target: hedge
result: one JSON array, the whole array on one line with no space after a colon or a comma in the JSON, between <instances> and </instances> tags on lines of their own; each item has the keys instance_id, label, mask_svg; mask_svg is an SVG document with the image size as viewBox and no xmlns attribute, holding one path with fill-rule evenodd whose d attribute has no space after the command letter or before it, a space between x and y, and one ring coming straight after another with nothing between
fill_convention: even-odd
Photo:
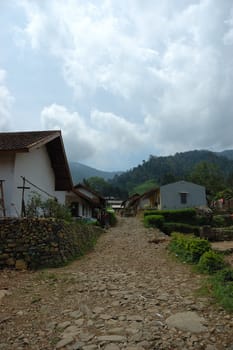
<instances>
[{"instance_id":1,"label":"hedge","mask_svg":"<svg viewBox=\"0 0 233 350\"><path fill-rule=\"evenodd\" d=\"M186 208L188 209L169 210L146 210L144 213L144 218L145 216L158 215L162 215L167 222L178 222L191 223L195 222L196 214L196 210L192 208Z\"/></svg>"},{"instance_id":2,"label":"hedge","mask_svg":"<svg viewBox=\"0 0 233 350\"><path fill-rule=\"evenodd\" d=\"M165 222L162 228L163 232L169 235L173 232L190 233L197 235L199 235L199 227L197 226L187 224L183 223L171 222Z\"/></svg>"},{"instance_id":3,"label":"hedge","mask_svg":"<svg viewBox=\"0 0 233 350\"><path fill-rule=\"evenodd\" d=\"M164 217L161 215L149 215L144 217L144 223L145 227L156 227L160 229L164 228L163 227L164 221Z\"/></svg>"}]
</instances>

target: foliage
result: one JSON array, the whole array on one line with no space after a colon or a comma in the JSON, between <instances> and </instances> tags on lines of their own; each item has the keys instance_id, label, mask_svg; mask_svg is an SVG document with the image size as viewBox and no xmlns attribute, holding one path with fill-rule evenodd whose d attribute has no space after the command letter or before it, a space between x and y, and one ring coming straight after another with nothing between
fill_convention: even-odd
<instances>
[{"instance_id":1,"label":"foliage","mask_svg":"<svg viewBox=\"0 0 233 350\"><path fill-rule=\"evenodd\" d=\"M164 222L164 217L161 215L146 215L148 216L144 216L144 226L147 227L158 227L156 228L162 229Z\"/></svg>"},{"instance_id":2,"label":"foliage","mask_svg":"<svg viewBox=\"0 0 233 350\"><path fill-rule=\"evenodd\" d=\"M107 181L100 177L94 176L96 177L91 177L87 179L84 179L84 184L98 193L104 197L111 197L111 196L115 198L126 199L128 196L128 191L124 189L120 189L119 187L114 185L109 181Z\"/></svg>"},{"instance_id":3,"label":"foliage","mask_svg":"<svg viewBox=\"0 0 233 350\"><path fill-rule=\"evenodd\" d=\"M108 210L107 208L107 213L109 216L109 225L111 226L115 226L117 223L117 219L114 211L112 210Z\"/></svg>"},{"instance_id":4,"label":"foliage","mask_svg":"<svg viewBox=\"0 0 233 350\"><path fill-rule=\"evenodd\" d=\"M224 261L223 255L220 254L212 250L210 250L206 252L200 257L199 263L198 261L197 267L200 272L205 273L212 274L219 270L223 269L226 265Z\"/></svg>"},{"instance_id":5,"label":"foliage","mask_svg":"<svg viewBox=\"0 0 233 350\"><path fill-rule=\"evenodd\" d=\"M170 251L175 253L178 258L183 261L191 263L197 263L202 255L206 252L210 250L210 244L207 240L196 237L192 235L187 236L179 233L172 233L172 238L168 247Z\"/></svg>"},{"instance_id":6,"label":"foliage","mask_svg":"<svg viewBox=\"0 0 233 350\"><path fill-rule=\"evenodd\" d=\"M71 221L72 219L71 213L69 209L64 205L61 204L54 199L52 198L43 201L40 195L34 192L27 204L26 209L26 215L29 217L52 217L57 219L61 219L67 221Z\"/></svg>"},{"instance_id":7,"label":"foliage","mask_svg":"<svg viewBox=\"0 0 233 350\"><path fill-rule=\"evenodd\" d=\"M159 185L165 184L180 180L187 180L196 182L201 185L206 185L208 190L212 194L224 189L225 187L232 186L233 182L233 164L232 160L217 155L213 152L207 151L199 151L198 150L180 153L176 153L174 156L158 157L151 155L148 160L124 173L120 175L115 176L113 180L110 180L111 184L127 191L132 191L135 186L142 184L149 180L154 180ZM199 164L205 162L206 167Z\"/></svg>"},{"instance_id":8,"label":"foliage","mask_svg":"<svg viewBox=\"0 0 233 350\"><path fill-rule=\"evenodd\" d=\"M179 233L174 233L168 247L171 252L175 253L178 258L182 261L190 263L196 263L199 271L213 275L208 281L208 294L210 291L213 296L225 309L229 311L233 311L233 269L225 266L227 265L224 262L223 256L214 252L211 248L210 243L206 240L198 238L191 236L185 236Z\"/></svg>"},{"instance_id":9,"label":"foliage","mask_svg":"<svg viewBox=\"0 0 233 350\"><path fill-rule=\"evenodd\" d=\"M195 219L196 213L195 209L189 208L185 209L173 210L147 210L144 212L144 216L151 215L162 215L164 218L166 222L182 222L186 223L191 222L193 223L194 219Z\"/></svg>"},{"instance_id":10,"label":"foliage","mask_svg":"<svg viewBox=\"0 0 233 350\"><path fill-rule=\"evenodd\" d=\"M148 180L144 182L143 183L136 186L130 191L130 195L135 194L133 193L137 193L141 195L150 190L158 187L158 185L156 181L152 179Z\"/></svg>"},{"instance_id":11,"label":"foliage","mask_svg":"<svg viewBox=\"0 0 233 350\"><path fill-rule=\"evenodd\" d=\"M199 227L197 226L192 225L184 223L174 222L165 222L162 228L163 232L169 235L173 232L189 233L197 235L199 235Z\"/></svg>"},{"instance_id":12,"label":"foliage","mask_svg":"<svg viewBox=\"0 0 233 350\"><path fill-rule=\"evenodd\" d=\"M62 219L67 221L71 221L72 219L71 213L69 209L66 206L59 203L56 200L52 199L48 199L48 200L44 202L42 207L44 211L44 216L47 217L54 217L57 219Z\"/></svg>"},{"instance_id":13,"label":"foliage","mask_svg":"<svg viewBox=\"0 0 233 350\"><path fill-rule=\"evenodd\" d=\"M216 194L214 198L216 200L224 198L225 199L229 199L233 198L233 190L230 188L225 188L225 189L217 193Z\"/></svg>"},{"instance_id":14,"label":"foliage","mask_svg":"<svg viewBox=\"0 0 233 350\"><path fill-rule=\"evenodd\" d=\"M209 198L214 198L215 194L220 191L224 189L224 177L220 170L220 167L216 164L205 161L202 161L197 164L196 165L193 170L190 174L189 177L190 181L200 185L205 186L207 194L211 197Z\"/></svg>"},{"instance_id":15,"label":"foliage","mask_svg":"<svg viewBox=\"0 0 233 350\"><path fill-rule=\"evenodd\" d=\"M32 191L31 196L27 203L26 208L26 216L31 217L39 217L42 215L43 217L43 209L42 211L43 202L41 196L37 193Z\"/></svg>"},{"instance_id":16,"label":"foliage","mask_svg":"<svg viewBox=\"0 0 233 350\"><path fill-rule=\"evenodd\" d=\"M223 216L221 215L214 215L212 219L212 226L217 227L224 227L225 225L225 220Z\"/></svg>"}]
</instances>

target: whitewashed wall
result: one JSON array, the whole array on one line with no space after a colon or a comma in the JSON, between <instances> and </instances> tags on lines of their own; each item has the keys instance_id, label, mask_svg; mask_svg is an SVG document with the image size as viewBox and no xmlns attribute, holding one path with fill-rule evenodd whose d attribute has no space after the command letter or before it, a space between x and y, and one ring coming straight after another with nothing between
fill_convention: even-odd
<instances>
[{"instance_id":1,"label":"whitewashed wall","mask_svg":"<svg viewBox=\"0 0 233 350\"><path fill-rule=\"evenodd\" d=\"M10 154L2 154L0 158L0 178L1 180L5 180L3 184L5 203L6 214L7 216L16 215L16 213L14 209L11 204L13 200L12 194L12 190L14 178L14 170L15 156L16 155L8 153ZM3 214L1 210L0 211L0 216Z\"/></svg>"},{"instance_id":2,"label":"whitewashed wall","mask_svg":"<svg viewBox=\"0 0 233 350\"><path fill-rule=\"evenodd\" d=\"M65 191L55 191L55 177L47 151L45 146L39 147L41 148L34 149L26 153L17 153L15 156L11 155L1 155L0 166L0 179L4 179L6 180L4 184L7 215L12 216L16 216L21 213L22 190L16 188L23 185L23 180L20 176L24 177L34 184L58 199L61 204L65 204ZM30 190L25 190L25 203L33 192L39 193L44 200L50 198L40 191L27 183L25 185L30 187Z\"/></svg>"}]
</instances>

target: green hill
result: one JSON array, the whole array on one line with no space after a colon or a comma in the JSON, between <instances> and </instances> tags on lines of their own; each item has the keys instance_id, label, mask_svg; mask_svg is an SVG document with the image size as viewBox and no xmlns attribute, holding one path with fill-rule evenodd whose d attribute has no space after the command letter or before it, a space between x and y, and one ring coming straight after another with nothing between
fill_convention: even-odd
<instances>
[{"instance_id":1,"label":"green hill","mask_svg":"<svg viewBox=\"0 0 233 350\"><path fill-rule=\"evenodd\" d=\"M227 151L219 153L203 150L196 150L180 153L176 153L175 155L162 157L150 156L149 159L136 167L114 177L111 183L130 192L137 186L151 180L157 183L159 186L167 183L184 179L188 179L191 173L199 163L204 162L216 166L223 179L226 179L229 175L233 173L233 162L230 158L230 151ZM226 156L227 152L228 159Z\"/></svg>"}]
</instances>

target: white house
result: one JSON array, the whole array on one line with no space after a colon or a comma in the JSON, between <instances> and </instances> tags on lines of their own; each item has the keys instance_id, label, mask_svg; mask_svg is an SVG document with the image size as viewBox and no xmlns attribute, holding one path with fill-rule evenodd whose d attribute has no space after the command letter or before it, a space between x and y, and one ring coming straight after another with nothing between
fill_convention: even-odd
<instances>
[{"instance_id":1,"label":"white house","mask_svg":"<svg viewBox=\"0 0 233 350\"><path fill-rule=\"evenodd\" d=\"M22 203L24 199L25 205L30 196L35 192L41 195L42 199L55 198L63 205L66 199L66 193L72 189L72 181L68 164L60 131L34 131L32 132L10 132L0 133L0 178L2 185L2 191L0 191L0 216L20 216L22 209Z\"/></svg>"},{"instance_id":2,"label":"white house","mask_svg":"<svg viewBox=\"0 0 233 350\"><path fill-rule=\"evenodd\" d=\"M206 194L205 187L190 182L184 181L180 181L168 184L160 187L160 202L158 206L159 209L180 209L184 208L197 207L206 206L207 202L206 201Z\"/></svg>"}]
</instances>

